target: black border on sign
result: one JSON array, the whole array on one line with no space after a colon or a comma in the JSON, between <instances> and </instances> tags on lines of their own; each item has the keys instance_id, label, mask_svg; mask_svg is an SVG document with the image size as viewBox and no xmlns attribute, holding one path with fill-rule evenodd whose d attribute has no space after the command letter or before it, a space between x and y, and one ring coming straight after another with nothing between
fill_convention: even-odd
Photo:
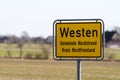
<instances>
[{"instance_id":1,"label":"black border on sign","mask_svg":"<svg viewBox=\"0 0 120 80\"><path fill-rule=\"evenodd\" d=\"M66 20L68 19L64 20L60 19L62 20L55 20L53 24L53 55L54 59L59 60L79 60L77 59L84 60L90 60L88 61L93 60L102 60L104 57L104 47L102 49L102 46L104 46L104 39L105 39L104 32L104 24L103 20L99 19L78 19ZM91 24L96 23L100 23L100 34L101 34L100 37L101 41L100 39L100 56L57 56L57 47L56 49L57 45L57 42L56 44L57 38L57 27L56 29L57 26L55 25L60 24L75 24L78 23L76 24L80 23L78 24L89 23L87 24L93 23ZM102 32L103 29L103 36L102 36L101 32ZM72 21L74 22L69 22Z\"/></svg>"}]
</instances>

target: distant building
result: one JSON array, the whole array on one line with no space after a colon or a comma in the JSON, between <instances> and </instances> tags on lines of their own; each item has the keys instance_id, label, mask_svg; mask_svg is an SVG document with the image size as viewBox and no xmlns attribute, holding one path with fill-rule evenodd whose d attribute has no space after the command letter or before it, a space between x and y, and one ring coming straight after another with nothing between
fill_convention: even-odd
<instances>
[{"instance_id":1,"label":"distant building","mask_svg":"<svg viewBox=\"0 0 120 80\"><path fill-rule=\"evenodd\" d=\"M50 44L54 43L53 42L53 36L49 36L45 39L45 43Z\"/></svg>"},{"instance_id":2,"label":"distant building","mask_svg":"<svg viewBox=\"0 0 120 80\"><path fill-rule=\"evenodd\" d=\"M9 37L5 36L1 36L0 39L0 43L6 43L9 39Z\"/></svg>"},{"instance_id":3,"label":"distant building","mask_svg":"<svg viewBox=\"0 0 120 80\"><path fill-rule=\"evenodd\" d=\"M43 38L41 37L34 37L33 39L32 37L32 42L36 43L40 43L42 39L43 41Z\"/></svg>"},{"instance_id":4,"label":"distant building","mask_svg":"<svg viewBox=\"0 0 120 80\"><path fill-rule=\"evenodd\" d=\"M105 34L105 42L108 43L112 38L115 33L118 33L115 31L106 31Z\"/></svg>"},{"instance_id":5,"label":"distant building","mask_svg":"<svg viewBox=\"0 0 120 80\"><path fill-rule=\"evenodd\" d=\"M107 47L114 48L120 48L120 34L119 34L116 32L112 37L110 41L107 43Z\"/></svg>"}]
</instances>

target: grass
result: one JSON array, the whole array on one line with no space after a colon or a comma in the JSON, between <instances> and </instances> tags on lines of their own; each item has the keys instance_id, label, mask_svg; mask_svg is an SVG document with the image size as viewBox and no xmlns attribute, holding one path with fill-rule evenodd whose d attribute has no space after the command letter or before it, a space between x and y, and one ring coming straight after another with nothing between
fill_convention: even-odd
<instances>
[{"instance_id":1,"label":"grass","mask_svg":"<svg viewBox=\"0 0 120 80\"><path fill-rule=\"evenodd\" d=\"M0 80L77 80L76 70L76 61L64 61L46 60L27 60L11 59L13 60L7 59L1 59L0 62ZM82 80L120 80L120 63L116 62L108 62L98 61L94 62L90 61L91 62L82 62L81 66L82 68Z\"/></svg>"},{"instance_id":2,"label":"grass","mask_svg":"<svg viewBox=\"0 0 120 80\"><path fill-rule=\"evenodd\" d=\"M109 48L105 48L105 53L104 51L105 59L108 59L108 56L112 54L113 56L114 54L114 59L116 60L120 60L120 49L115 49Z\"/></svg>"},{"instance_id":3,"label":"grass","mask_svg":"<svg viewBox=\"0 0 120 80\"><path fill-rule=\"evenodd\" d=\"M3 43L3 45L1 42L0 47L0 57L8 56L7 51L9 49L12 55L12 57L19 57L19 52L20 52L18 47L17 44L13 44L10 46L6 45L8 44ZM43 46L39 44L35 44L31 43L32 44L25 44L23 47L23 57L25 57L27 53L30 53L34 55L37 53L39 53L43 55L44 55L44 54L41 48ZM114 55L114 59L116 60L120 60L120 49L117 49L105 48L105 55L104 53L105 58L103 59L109 59L107 58L111 55ZM52 53L52 47L49 45L45 45L45 46L49 52L50 53ZM50 59L52 56L52 54L50 54Z\"/></svg>"},{"instance_id":4,"label":"grass","mask_svg":"<svg viewBox=\"0 0 120 80\"><path fill-rule=\"evenodd\" d=\"M3 57L8 56L7 51L9 50L13 58L14 57L19 57L20 50L17 45L18 44L13 44L10 46L6 45L8 44L3 43L3 45L1 42L0 47L0 57ZM44 53L41 48L42 46L43 45L35 44L25 44L23 47L23 57L27 56L26 55L26 54L30 53L34 55L35 57L35 54L40 53L42 55L44 55ZM52 47L49 46L51 45L46 45L45 43L45 46L50 53L52 53Z\"/></svg>"}]
</instances>

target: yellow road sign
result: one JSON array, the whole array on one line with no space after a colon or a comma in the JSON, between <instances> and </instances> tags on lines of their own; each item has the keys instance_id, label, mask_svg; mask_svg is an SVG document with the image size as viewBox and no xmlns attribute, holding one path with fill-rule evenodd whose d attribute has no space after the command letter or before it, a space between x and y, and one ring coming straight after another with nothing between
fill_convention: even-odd
<instances>
[{"instance_id":1,"label":"yellow road sign","mask_svg":"<svg viewBox=\"0 0 120 80\"><path fill-rule=\"evenodd\" d=\"M95 20L78 20L72 21L60 20L56 20L54 24L54 58L57 59L102 59L103 57L103 52L102 43L103 45L102 39L103 41L102 37L103 25L103 21L102 21L99 19Z\"/></svg>"}]
</instances>

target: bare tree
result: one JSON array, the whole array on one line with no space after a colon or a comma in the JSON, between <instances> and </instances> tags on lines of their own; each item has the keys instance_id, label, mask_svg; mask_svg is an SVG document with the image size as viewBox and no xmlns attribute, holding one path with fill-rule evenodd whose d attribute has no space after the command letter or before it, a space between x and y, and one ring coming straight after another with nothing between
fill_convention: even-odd
<instances>
[{"instance_id":1,"label":"bare tree","mask_svg":"<svg viewBox=\"0 0 120 80\"><path fill-rule=\"evenodd\" d=\"M25 44L30 42L30 38L27 32L25 31L23 31L22 34L21 38L19 39L17 43L18 47L20 50L19 58L22 59L23 57L23 47Z\"/></svg>"},{"instance_id":2,"label":"bare tree","mask_svg":"<svg viewBox=\"0 0 120 80\"><path fill-rule=\"evenodd\" d=\"M22 59L23 55L23 48L24 44L21 39L20 39L17 44L19 49L20 49L20 51L19 58Z\"/></svg>"},{"instance_id":3,"label":"bare tree","mask_svg":"<svg viewBox=\"0 0 120 80\"><path fill-rule=\"evenodd\" d=\"M9 41L12 43L17 43L19 39L17 36L13 35L9 36Z\"/></svg>"},{"instance_id":4,"label":"bare tree","mask_svg":"<svg viewBox=\"0 0 120 80\"><path fill-rule=\"evenodd\" d=\"M18 39L19 38L14 35L9 35L7 36L8 40L6 42L8 46L7 47L7 53L9 58L12 58L11 50L11 46L13 43L17 43Z\"/></svg>"},{"instance_id":5,"label":"bare tree","mask_svg":"<svg viewBox=\"0 0 120 80\"><path fill-rule=\"evenodd\" d=\"M114 29L113 29L116 33L113 37L113 39L117 41L118 40L120 40L120 27L114 27Z\"/></svg>"},{"instance_id":6,"label":"bare tree","mask_svg":"<svg viewBox=\"0 0 120 80\"><path fill-rule=\"evenodd\" d=\"M7 54L9 58L13 58L12 57L10 50L11 44L12 44L10 38L7 42L7 46L8 44L7 49Z\"/></svg>"},{"instance_id":7,"label":"bare tree","mask_svg":"<svg viewBox=\"0 0 120 80\"><path fill-rule=\"evenodd\" d=\"M45 42L43 38L40 42L40 47L42 50L44 54L44 59L48 59L49 57L49 53L48 49L45 45Z\"/></svg>"},{"instance_id":8,"label":"bare tree","mask_svg":"<svg viewBox=\"0 0 120 80\"><path fill-rule=\"evenodd\" d=\"M32 41L31 40L29 34L25 31L23 31L22 34L21 38L24 43L28 43Z\"/></svg>"},{"instance_id":9,"label":"bare tree","mask_svg":"<svg viewBox=\"0 0 120 80\"><path fill-rule=\"evenodd\" d=\"M116 31L117 31L118 34L120 34L120 27L116 26L115 26L113 30Z\"/></svg>"}]
</instances>

